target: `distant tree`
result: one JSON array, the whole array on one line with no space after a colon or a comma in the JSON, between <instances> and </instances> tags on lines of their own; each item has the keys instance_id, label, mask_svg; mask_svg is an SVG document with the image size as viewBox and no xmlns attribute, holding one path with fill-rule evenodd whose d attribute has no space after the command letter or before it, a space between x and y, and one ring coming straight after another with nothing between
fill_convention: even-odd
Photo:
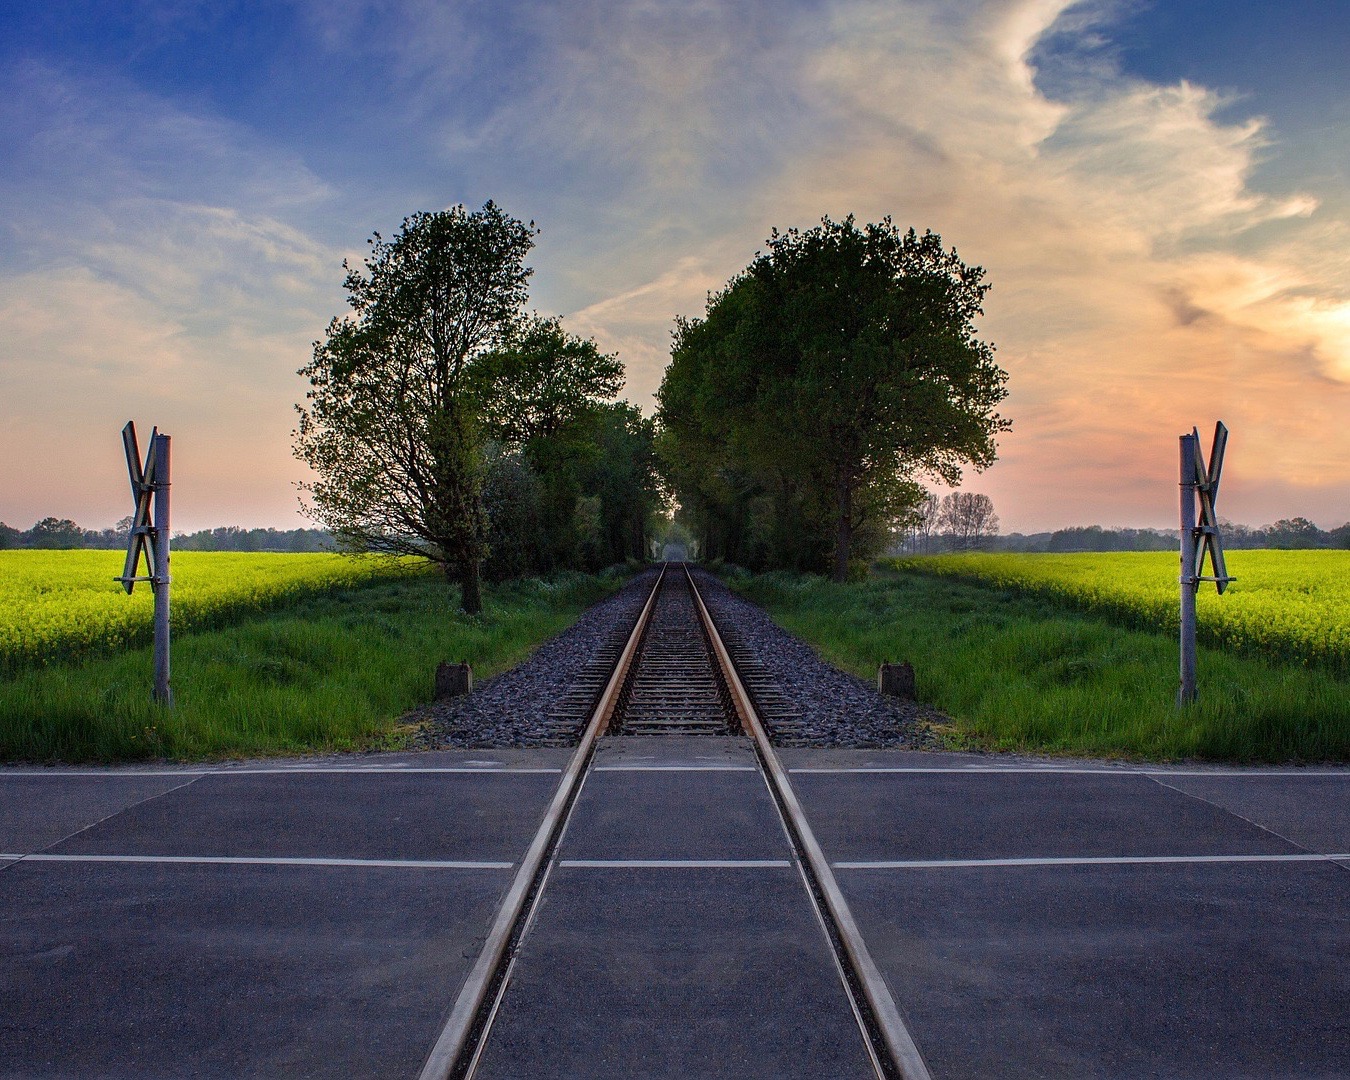
<instances>
[{"instance_id":1,"label":"distant tree","mask_svg":"<svg viewBox=\"0 0 1350 1080\"><path fill-rule=\"evenodd\" d=\"M1291 519L1281 519L1264 528L1265 542L1271 547L1284 548L1314 548L1327 546L1327 536L1314 523L1303 517L1296 517Z\"/></svg>"},{"instance_id":2,"label":"distant tree","mask_svg":"<svg viewBox=\"0 0 1350 1080\"><path fill-rule=\"evenodd\" d=\"M47 517L36 523L22 537L22 546L45 549L60 549L79 548L84 546L84 530L72 520Z\"/></svg>"},{"instance_id":3,"label":"distant tree","mask_svg":"<svg viewBox=\"0 0 1350 1080\"><path fill-rule=\"evenodd\" d=\"M1328 534L1329 540L1332 546L1339 548L1350 548L1350 522L1348 522L1332 530Z\"/></svg>"},{"instance_id":4,"label":"distant tree","mask_svg":"<svg viewBox=\"0 0 1350 1080\"><path fill-rule=\"evenodd\" d=\"M669 507L659 481L655 449L656 423L631 404L620 402L603 406L595 412L590 436L597 451L583 460L579 473L581 488L599 500L599 539L594 556L597 567L632 559L645 558L649 536L663 525Z\"/></svg>"},{"instance_id":5,"label":"distant tree","mask_svg":"<svg viewBox=\"0 0 1350 1080\"><path fill-rule=\"evenodd\" d=\"M296 455L315 471L316 481L303 486L315 517L331 530L344 549L419 555L435 562L459 585L465 612L481 611L480 568L487 551L488 525L483 501L484 463L479 401L471 368L481 357L510 345L522 320L531 270L524 264L535 231L490 202L472 213L463 207L406 217L398 234L387 242L376 232L364 272L346 265L345 289L356 317L334 318L301 374L311 383L294 437Z\"/></svg>"},{"instance_id":6,"label":"distant tree","mask_svg":"<svg viewBox=\"0 0 1350 1080\"><path fill-rule=\"evenodd\" d=\"M484 566L485 574L490 581L501 581L524 575L541 565L541 513L539 480L520 453L506 449L501 443L493 442L488 445L485 458L483 497L488 523L488 556Z\"/></svg>"},{"instance_id":7,"label":"distant tree","mask_svg":"<svg viewBox=\"0 0 1350 1080\"><path fill-rule=\"evenodd\" d=\"M18 547L22 538L22 532L17 529L0 522L0 550Z\"/></svg>"},{"instance_id":8,"label":"distant tree","mask_svg":"<svg viewBox=\"0 0 1350 1080\"><path fill-rule=\"evenodd\" d=\"M915 504L906 519L910 534L912 552L926 554L931 553L933 536L937 528L940 510L940 500L933 492L925 492L924 497Z\"/></svg>"},{"instance_id":9,"label":"distant tree","mask_svg":"<svg viewBox=\"0 0 1350 1080\"><path fill-rule=\"evenodd\" d=\"M845 580L858 529L870 523L881 539L905 509L924 497L914 477L928 473L955 484L965 462L981 468L995 460L995 435L1009 426L994 410L1005 395L1006 374L993 361L993 347L975 337L974 324L988 289L981 267L968 266L933 233L900 232L888 219L859 228L851 216L804 231L772 232L765 252L708 303L705 319L677 322L671 363L659 394L668 476L682 504L718 523L715 546L734 551L745 543L751 499L765 494L797 518L796 531L813 535L815 550L827 555L835 580Z\"/></svg>"},{"instance_id":10,"label":"distant tree","mask_svg":"<svg viewBox=\"0 0 1350 1080\"><path fill-rule=\"evenodd\" d=\"M943 498L938 517L938 529L948 537L952 547L958 550L970 550L976 548L986 539L998 534L998 520L992 500L986 495L977 493L953 492Z\"/></svg>"},{"instance_id":11,"label":"distant tree","mask_svg":"<svg viewBox=\"0 0 1350 1080\"><path fill-rule=\"evenodd\" d=\"M540 570L594 562L598 549L587 539L590 520L579 515L580 500L592 496L583 477L600 451L601 415L624 385L623 366L615 355L601 353L594 341L568 334L557 320L535 316L521 323L499 349L483 356L471 368L485 434L510 452L519 453L537 481L537 514L541 533L536 548Z\"/></svg>"}]
</instances>

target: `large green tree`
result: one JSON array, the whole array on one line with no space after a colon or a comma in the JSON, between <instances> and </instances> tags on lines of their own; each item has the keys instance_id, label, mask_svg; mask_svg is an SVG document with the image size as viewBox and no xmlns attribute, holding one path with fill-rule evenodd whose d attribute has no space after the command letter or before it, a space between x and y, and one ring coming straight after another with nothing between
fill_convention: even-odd
<instances>
[{"instance_id":1,"label":"large green tree","mask_svg":"<svg viewBox=\"0 0 1350 1080\"><path fill-rule=\"evenodd\" d=\"M955 484L965 463L983 468L995 459L995 436L1009 425L994 409L1006 394L1006 374L994 363L992 346L977 337L974 326L989 287L979 266L968 266L933 233L900 232L889 219L859 227L852 216L804 231L773 232L764 252L710 301L704 318L677 323L672 359L659 395L664 455L680 503L701 508L711 546L733 553L759 538L784 560L785 537L795 536L795 559L818 560L826 550L835 579L844 580L860 529L884 536L884 526L924 495L916 480L926 474Z\"/></svg>"},{"instance_id":2,"label":"large green tree","mask_svg":"<svg viewBox=\"0 0 1350 1080\"><path fill-rule=\"evenodd\" d=\"M333 320L301 373L311 383L294 438L296 455L314 470L316 478L304 487L311 511L348 549L420 555L436 562L461 586L461 603L468 613L481 611L480 568L486 553L487 522L482 493L484 474L482 411L472 367L481 358L508 345L523 322L530 270L523 261L533 244L534 230L489 201L477 212L458 206L444 212L412 214L390 241L375 233L363 270L344 264L351 315Z\"/></svg>"},{"instance_id":3,"label":"large green tree","mask_svg":"<svg viewBox=\"0 0 1350 1080\"><path fill-rule=\"evenodd\" d=\"M597 557L593 505L586 477L592 461L603 452L601 418L624 385L623 366L615 355L602 353L594 341L568 334L557 320L536 315L523 322L501 348L483 357L474 367L485 431L508 451L517 454L537 481L538 569L547 570L593 563Z\"/></svg>"}]
</instances>

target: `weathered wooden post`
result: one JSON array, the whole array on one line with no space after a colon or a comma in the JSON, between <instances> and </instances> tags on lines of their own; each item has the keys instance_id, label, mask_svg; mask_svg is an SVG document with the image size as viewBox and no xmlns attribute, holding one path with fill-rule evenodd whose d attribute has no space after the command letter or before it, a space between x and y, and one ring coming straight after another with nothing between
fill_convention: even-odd
<instances>
[{"instance_id":1,"label":"weathered wooden post","mask_svg":"<svg viewBox=\"0 0 1350 1080\"><path fill-rule=\"evenodd\" d=\"M1213 581L1220 595L1232 579L1227 573L1215 509L1228 434L1226 427L1220 420L1217 424L1208 465L1200 448L1198 428L1180 438L1180 685L1177 705L1186 706L1197 701L1196 668L1196 599L1200 582ZM1210 559L1214 576L1202 575L1206 553ZM1200 511L1198 525L1196 513L1197 497Z\"/></svg>"},{"instance_id":2,"label":"weathered wooden post","mask_svg":"<svg viewBox=\"0 0 1350 1080\"><path fill-rule=\"evenodd\" d=\"M122 433L134 505L134 511L123 575L116 578L130 595L137 581L148 581L154 593L154 672L153 699L164 706L172 706L170 672L170 437L153 430L147 458L142 466L134 422L128 421ZM141 554L145 553L147 576L137 575Z\"/></svg>"}]
</instances>

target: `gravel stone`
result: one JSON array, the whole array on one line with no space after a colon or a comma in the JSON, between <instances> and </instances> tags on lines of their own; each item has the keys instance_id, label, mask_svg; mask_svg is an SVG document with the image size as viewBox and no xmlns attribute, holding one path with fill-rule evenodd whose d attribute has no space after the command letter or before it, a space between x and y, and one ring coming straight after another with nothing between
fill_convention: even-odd
<instances>
[{"instance_id":1,"label":"gravel stone","mask_svg":"<svg viewBox=\"0 0 1350 1080\"><path fill-rule=\"evenodd\" d=\"M802 711L800 730L790 737L774 737L775 744L781 746L938 749L942 743L930 726L950 723L950 717L931 707L881 694L873 685L822 660L810 646L774 623L763 609L729 589L721 579L704 570L692 570L699 589L718 626L733 625L747 645L752 646L763 664L774 674L785 697Z\"/></svg>"},{"instance_id":2,"label":"gravel stone","mask_svg":"<svg viewBox=\"0 0 1350 1080\"><path fill-rule=\"evenodd\" d=\"M581 730L561 739L555 725L549 723L548 712L561 704L574 679L617 624L632 628L649 593L659 569L653 568L637 573L620 591L587 609L572 626L540 646L526 661L481 683L469 695L431 703L404 715L402 723L423 725L410 739L413 749L437 749L451 747L491 748L572 745L579 743Z\"/></svg>"},{"instance_id":3,"label":"gravel stone","mask_svg":"<svg viewBox=\"0 0 1350 1080\"><path fill-rule=\"evenodd\" d=\"M546 642L527 661L483 683L469 695L428 704L405 715L403 723L421 725L411 739L412 748L476 747L488 748L574 745L580 740L581 728L562 733L549 718L586 664L618 626L632 628L659 569L653 567L638 574L615 595L589 608L570 628ZM774 742L783 746L876 748L881 747L938 748L940 741L929 725L951 722L944 714L927 706L881 695L871 684L827 664L809 646L775 624L761 608L730 590L717 576L695 568L695 579L719 627L733 626L778 681L783 694L801 711L800 726L790 734L775 735Z\"/></svg>"}]
</instances>

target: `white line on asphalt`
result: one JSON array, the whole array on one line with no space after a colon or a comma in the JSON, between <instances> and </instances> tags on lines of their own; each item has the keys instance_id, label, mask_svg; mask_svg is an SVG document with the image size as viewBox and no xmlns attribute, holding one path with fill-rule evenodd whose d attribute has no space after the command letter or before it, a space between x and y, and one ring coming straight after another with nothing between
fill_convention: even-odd
<instances>
[{"instance_id":1,"label":"white line on asphalt","mask_svg":"<svg viewBox=\"0 0 1350 1080\"><path fill-rule=\"evenodd\" d=\"M110 779L126 777L162 777L183 776L206 777L231 777L260 775L319 774L465 774L484 775L507 774L560 774L562 770L557 767L402 767L396 766L356 767L294 766L296 767L242 768L214 770L68 770L52 771L0 770L0 778L28 778L57 779L71 777L92 777Z\"/></svg>"},{"instance_id":2,"label":"white line on asphalt","mask_svg":"<svg viewBox=\"0 0 1350 1080\"><path fill-rule=\"evenodd\" d=\"M688 860L672 859L563 859L558 864L561 868L612 869L668 868L675 869L706 869L729 868L733 869L776 868L791 867L791 861L782 859L742 860L692 859Z\"/></svg>"},{"instance_id":3,"label":"white line on asphalt","mask_svg":"<svg viewBox=\"0 0 1350 1080\"><path fill-rule=\"evenodd\" d=\"M333 858L281 857L168 856L142 855L34 853L30 854L0 854L0 859L29 862L78 863L106 863L270 866L432 869L507 870L515 865L510 862L460 860L412 860Z\"/></svg>"},{"instance_id":4,"label":"white line on asphalt","mask_svg":"<svg viewBox=\"0 0 1350 1080\"><path fill-rule=\"evenodd\" d=\"M592 772L629 772L642 771L665 772L759 772L755 766L742 765L658 764L619 764L593 767Z\"/></svg>"},{"instance_id":5,"label":"white line on asphalt","mask_svg":"<svg viewBox=\"0 0 1350 1080\"><path fill-rule=\"evenodd\" d=\"M1321 777L1335 777L1350 780L1350 769L1330 771L1326 770L1269 771L1247 770L1189 770L1105 768L994 766L918 767L899 766L825 767L802 767L788 769L793 774L924 774L933 773L967 775L975 774L1048 775L1066 774L1074 775L1138 776L1238 778L1289 777L1298 778Z\"/></svg>"},{"instance_id":6,"label":"white line on asphalt","mask_svg":"<svg viewBox=\"0 0 1350 1080\"><path fill-rule=\"evenodd\" d=\"M833 863L834 868L846 870L867 869L928 869L1006 867L1040 867L1114 865L1258 863L1299 862L1322 862L1348 859L1350 855L1340 854L1298 853L1289 854L1100 857L1049 857L977 859L842 861Z\"/></svg>"}]
</instances>

